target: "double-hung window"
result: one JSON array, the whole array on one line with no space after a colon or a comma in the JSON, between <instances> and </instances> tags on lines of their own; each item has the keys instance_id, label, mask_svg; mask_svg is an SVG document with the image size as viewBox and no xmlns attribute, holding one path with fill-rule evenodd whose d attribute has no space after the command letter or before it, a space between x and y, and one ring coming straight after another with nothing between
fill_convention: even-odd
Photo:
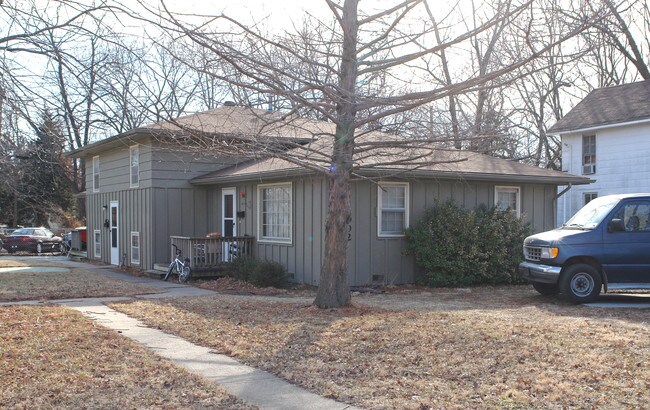
<instances>
[{"instance_id":1,"label":"double-hung window","mask_svg":"<svg viewBox=\"0 0 650 410\"><path fill-rule=\"evenodd\" d=\"M140 263L140 241L139 232L131 232L131 263L135 265L139 265Z\"/></svg>"},{"instance_id":2,"label":"double-hung window","mask_svg":"<svg viewBox=\"0 0 650 410\"><path fill-rule=\"evenodd\" d=\"M94 245L94 256L97 260L101 258L101 231L99 230L95 230L93 231Z\"/></svg>"},{"instance_id":3,"label":"double-hung window","mask_svg":"<svg viewBox=\"0 0 650 410\"><path fill-rule=\"evenodd\" d=\"M584 205L588 204L590 202L598 197L598 194L594 192L590 192L588 193L584 193Z\"/></svg>"},{"instance_id":4,"label":"double-hung window","mask_svg":"<svg viewBox=\"0 0 650 410\"><path fill-rule=\"evenodd\" d=\"M518 217L520 216L520 187L502 186L495 186L495 206L497 210L502 211L510 211L515 212Z\"/></svg>"},{"instance_id":5,"label":"double-hung window","mask_svg":"<svg viewBox=\"0 0 650 410\"><path fill-rule=\"evenodd\" d=\"M99 192L100 188L100 165L99 156L94 156L92 161L93 179L93 192Z\"/></svg>"},{"instance_id":6,"label":"double-hung window","mask_svg":"<svg viewBox=\"0 0 650 410\"><path fill-rule=\"evenodd\" d=\"M259 223L258 232L260 240L264 241L290 243L292 240L292 183L285 183L284 184L262 185L258 186L258 219Z\"/></svg>"},{"instance_id":7,"label":"double-hung window","mask_svg":"<svg viewBox=\"0 0 650 410\"><path fill-rule=\"evenodd\" d=\"M589 136L582 136L582 156L583 174L594 174L596 171L596 135L591 135Z\"/></svg>"},{"instance_id":8,"label":"double-hung window","mask_svg":"<svg viewBox=\"0 0 650 410\"><path fill-rule=\"evenodd\" d=\"M139 145L134 145L130 147L130 187L135 188L139 187Z\"/></svg>"},{"instance_id":9,"label":"double-hung window","mask_svg":"<svg viewBox=\"0 0 650 410\"><path fill-rule=\"evenodd\" d=\"M403 236L405 230L409 225L409 183L381 183L378 187L378 235L381 237L388 237Z\"/></svg>"}]
</instances>

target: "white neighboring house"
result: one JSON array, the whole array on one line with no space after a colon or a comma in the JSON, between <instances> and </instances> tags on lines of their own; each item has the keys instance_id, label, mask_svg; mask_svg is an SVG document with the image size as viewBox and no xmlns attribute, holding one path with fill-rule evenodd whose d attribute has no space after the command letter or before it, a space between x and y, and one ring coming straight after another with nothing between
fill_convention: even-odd
<instances>
[{"instance_id":1,"label":"white neighboring house","mask_svg":"<svg viewBox=\"0 0 650 410\"><path fill-rule=\"evenodd\" d=\"M548 130L549 135L560 135L562 144L562 170L569 173L586 177L596 181L592 184L584 185L559 187L559 194L568 188L566 192L559 197L557 204L557 222L558 226L565 222L585 204L595 197L625 193L650 192L650 80L598 89L591 92L564 117Z\"/></svg>"}]
</instances>

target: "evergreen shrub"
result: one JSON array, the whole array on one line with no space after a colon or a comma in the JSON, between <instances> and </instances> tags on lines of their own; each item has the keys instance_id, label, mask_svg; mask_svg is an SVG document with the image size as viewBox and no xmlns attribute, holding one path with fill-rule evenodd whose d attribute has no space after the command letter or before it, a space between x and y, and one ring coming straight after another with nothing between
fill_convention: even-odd
<instances>
[{"instance_id":1,"label":"evergreen shrub","mask_svg":"<svg viewBox=\"0 0 650 410\"><path fill-rule=\"evenodd\" d=\"M225 271L226 275L240 280L249 282L260 287L274 287L281 288L286 286L288 282L288 274L284 266L276 262L264 261L260 261L254 258L246 256L241 256L234 259L226 265Z\"/></svg>"},{"instance_id":2,"label":"evergreen shrub","mask_svg":"<svg viewBox=\"0 0 650 410\"><path fill-rule=\"evenodd\" d=\"M434 207L427 210L423 218L406 231L407 245L407 253L415 255L416 262L425 272L420 281L424 284L434 287L453 287L489 284L493 285L519 283L521 279L517 272L517 266L522 259L522 242L530 233L530 227L513 212L503 212L483 205L473 211L461 208L453 200L443 203L437 202Z\"/></svg>"}]
</instances>

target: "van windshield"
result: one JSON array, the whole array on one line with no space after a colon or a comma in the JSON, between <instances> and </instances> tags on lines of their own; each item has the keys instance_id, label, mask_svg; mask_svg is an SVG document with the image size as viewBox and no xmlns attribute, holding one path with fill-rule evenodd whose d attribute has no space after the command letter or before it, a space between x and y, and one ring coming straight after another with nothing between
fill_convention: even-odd
<instances>
[{"instance_id":1,"label":"van windshield","mask_svg":"<svg viewBox=\"0 0 650 410\"><path fill-rule=\"evenodd\" d=\"M561 227L565 229L593 229L605 218L620 200L620 198L614 197L609 197L605 196L592 200L582 208L568 221Z\"/></svg>"}]
</instances>

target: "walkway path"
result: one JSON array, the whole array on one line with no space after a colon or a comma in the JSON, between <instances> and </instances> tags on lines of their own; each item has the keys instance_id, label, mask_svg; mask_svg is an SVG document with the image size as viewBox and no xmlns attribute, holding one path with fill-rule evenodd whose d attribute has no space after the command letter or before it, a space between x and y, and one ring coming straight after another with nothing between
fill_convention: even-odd
<instances>
[{"instance_id":1,"label":"walkway path","mask_svg":"<svg viewBox=\"0 0 650 410\"><path fill-rule=\"evenodd\" d=\"M249 404L258 406L262 409L357 409L352 406L319 396L289 383L269 373L242 364L227 356L215 353L208 348L196 345L176 336L148 327L140 321L109 308L105 303L132 299L125 297L114 297L110 298L91 298L49 301L26 301L21 304L54 303L72 308L103 325L118 332L150 349L155 353L196 374L219 384L231 393ZM117 271L109 267L99 267L78 262L70 262L69 267L82 267L116 279L159 288L161 293L134 296L137 298L164 298L168 297L213 295L217 292L171 282L166 282L144 277L137 277Z\"/></svg>"}]
</instances>

